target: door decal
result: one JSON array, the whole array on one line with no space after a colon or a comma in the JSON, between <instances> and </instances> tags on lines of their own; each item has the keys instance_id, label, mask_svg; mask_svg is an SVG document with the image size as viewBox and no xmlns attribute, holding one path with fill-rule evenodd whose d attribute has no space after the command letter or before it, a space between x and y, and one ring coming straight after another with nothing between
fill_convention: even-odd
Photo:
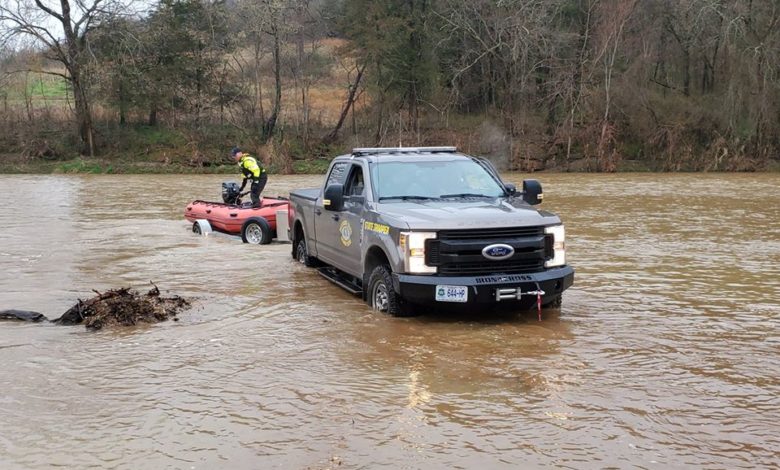
<instances>
[{"instance_id":1,"label":"door decal","mask_svg":"<svg viewBox=\"0 0 780 470\"><path fill-rule=\"evenodd\" d=\"M381 234L389 234L389 226L387 225L366 221L364 224L365 229L374 232Z\"/></svg>"},{"instance_id":2,"label":"door decal","mask_svg":"<svg viewBox=\"0 0 780 470\"><path fill-rule=\"evenodd\" d=\"M349 247L353 241L351 239L352 235L352 229L350 224L348 220L343 220L339 226L340 238L341 242L345 247Z\"/></svg>"}]
</instances>

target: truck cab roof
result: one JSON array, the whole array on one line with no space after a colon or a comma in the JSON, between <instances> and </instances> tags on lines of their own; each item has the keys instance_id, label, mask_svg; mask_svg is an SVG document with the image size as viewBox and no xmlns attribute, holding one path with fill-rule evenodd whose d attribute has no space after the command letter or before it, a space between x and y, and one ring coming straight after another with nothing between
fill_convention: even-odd
<instances>
[{"instance_id":1,"label":"truck cab roof","mask_svg":"<svg viewBox=\"0 0 780 470\"><path fill-rule=\"evenodd\" d=\"M458 152L455 147L403 147L399 148L354 148L352 153L339 156L334 159L339 161L350 160L355 160L359 159L371 163L402 163L425 162L439 162L472 160L481 162L491 166L492 170L497 173L490 162L484 158L471 156Z\"/></svg>"}]
</instances>

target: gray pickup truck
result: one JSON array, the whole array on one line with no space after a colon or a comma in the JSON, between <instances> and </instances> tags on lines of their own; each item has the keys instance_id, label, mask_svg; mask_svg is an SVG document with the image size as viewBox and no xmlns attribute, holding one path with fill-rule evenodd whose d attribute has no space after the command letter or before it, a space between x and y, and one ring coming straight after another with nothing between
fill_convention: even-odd
<instances>
[{"instance_id":1,"label":"gray pickup truck","mask_svg":"<svg viewBox=\"0 0 780 470\"><path fill-rule=\"evenodd\" d=\"M524 180L522 193L502 180L489 160L460 153L453 147L425 147L421 148L359 148L332 161L322 188L294 190L290 194L289 229L293 258L310 267L317 267L324 277L362 298L375 309L401 317L421 312L421 306L464 306L469 309L509 305L521 309L535 306L556 307L560 305L563 291L573 284L574 269L565 263L565 228L557 215L531 207L540 203L543 195L541 185L535 180Z\"/></svg>"}]
</instances>

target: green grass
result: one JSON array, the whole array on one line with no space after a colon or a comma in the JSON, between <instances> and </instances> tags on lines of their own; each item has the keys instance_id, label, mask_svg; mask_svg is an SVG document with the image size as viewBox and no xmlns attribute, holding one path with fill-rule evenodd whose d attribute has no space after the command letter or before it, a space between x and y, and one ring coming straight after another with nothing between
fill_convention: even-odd
<instances>
[{"instance_id":1,"label":"green grass","mask_svg":"<svg viewBox=\"0 0 780 470\"><path fill-rule=\"evenodd\" d=\"M83 173L92 174L113 173L112 169L110 164L104 167L101 162L93 161L87 161L81 158L76 159L68 162L63 162L54 167L53 173Z\"/></svg>"},{"instance_id":2,"label":"green grass","mask_svg":"<svg viewBox=\"0 0 780 470\"><path fill-rule=\"evenodd\" d=\"M650 172L654 171L650 163L645 161L634 159L622 159L618 164L617 172L630 172L634 173L639 172Z\"/></svg>"},{"instance_id":3,"label":"green grass","mask_svg":"<svg viewBox=\"0 0 780 470\"><path fill-rule=\"evenodd\" d=\"M324 174L327 170L331 160L329 159L318 158L313 160L298 160L293 163L293 171L297 174Z\"/></svg>"},{"instance_id":4,"label":"green grass","mask_svg":"<svg viewBox=\"0 0 780 470\"><path fill-rule=\"evenodd\" d=\"M43 161L38 159L26 161L17 159L6 161L0 160L0 174L232 174L238 174L235 164L225 164L206 166L196 166L183 161L172 161L168 163L157 161L140 161L124 156L105 156L100 158L79 157L62 161ZM330 163L330 159L319 158L310 160L296 160L293 165L293 173L298 174L324 174ZM272 174L279 174L278 170L272 164L267 170Z\"/></svg>"},{"instance_id":5,"label":"green grass","mask_svg":"<svg viewBox=\"0 0 780 470\"><path fill-rule=\"evenodd\" d=\"M67 82L64 78L50 75L41 75L28 83L28 92L33 99L66 99L68 92L68 86Z\"/></svg>"},{"instance_id":6,"label":"green grass","mask_svg":"<svg viewBox=\"0 0 780 470\"><path fill-rule=\"evenodd\" d=\"M180 133L175 130L162 127L144 126L133 127L134 135L133 137L141 142L142 144L147 145L170 147L174 147L182 145L186 143L186 138Z\"/></svg>"},{"instance_id":7,"label":"green grass","mask_svg":"<svg viewBox=\"0 0 780 470\"><path fill-rule=\"evenodd\" d=\"M24 102L27 99L34 103L38 103L44 101L65 101L70 94L69 86L67 80L61 77L43 74L32 74L28 74L26 88L23 81L5 89L3 94L9 102L14 103Z\"/></svg>"},{"instance_id":8,"label":"green grass","mask_svg":"<svg viewBox=\"0 0 780 470\"><path fill-rule=\"evenodd\" d=\"M39 160L27 161L10 161L6 162L0 161L0 174L236 174L237 170L234 165L223 165L207 167L200 167L179 163L146 162L130 161L126 159L114 158L91 159L84 157L80 157L69 160L53 162L48 162Z\"/></svg>"}]
</instances>

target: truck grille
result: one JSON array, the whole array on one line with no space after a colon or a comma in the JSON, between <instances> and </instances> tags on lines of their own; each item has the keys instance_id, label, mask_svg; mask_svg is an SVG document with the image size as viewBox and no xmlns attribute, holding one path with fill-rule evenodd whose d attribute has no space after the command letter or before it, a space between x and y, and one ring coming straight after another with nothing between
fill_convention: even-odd
<instances>
[{"instance_id":1,"label":"truck grille","mask_svg":"<svg viewBox=\"0 0 780 470\"><path fill-rule=\"evenodd\" d=\"M552 246L544 232L544 227L512 227L508 228L440 231L437 238L426 241L426 264L438 267L438 273L444 275L472 275L529 273L543 270L545 261L551 257ZM512 257L504 260L489 260L482 255L482 248L495 243L500 243L512 246L515 251Z\"/></svg>"},{"instance_id":2,"label":"truck grille","mask_svg":"<svg viewBox=\"0 0 780 470\"><path fill-rule=\"evenodd\" d=\"M488 240L492 243L501 242L502 239L510 238L531 236L544 234L544 227L520 227L498 228L483 229L461 230L445 230L439 231L437 237L439 240L446 239L484 239Z\"/></svg>"}]
</instances>

